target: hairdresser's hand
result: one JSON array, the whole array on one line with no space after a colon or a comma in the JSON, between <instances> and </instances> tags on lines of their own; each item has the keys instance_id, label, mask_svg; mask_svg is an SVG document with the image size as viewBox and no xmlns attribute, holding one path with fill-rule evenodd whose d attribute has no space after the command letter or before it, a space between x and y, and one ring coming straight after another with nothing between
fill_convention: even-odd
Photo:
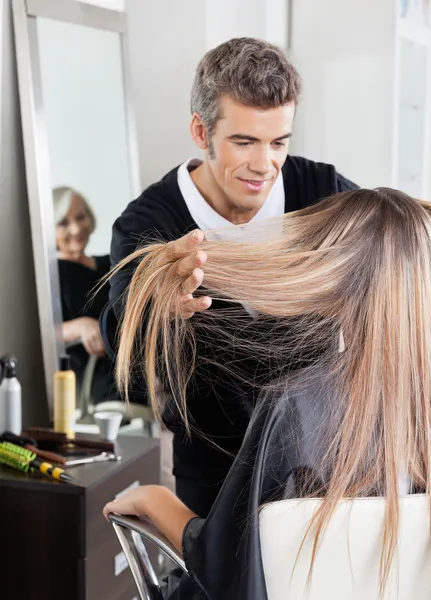
<instances>
[{"instance_id":1,"label":"hairdresser's hand","mask_svg":"<svg viewBox=\"0 0 431 600\"><path fill-rule=\"evenodd\" d=\"M96 319L88 317L83 317L78 319L79 323L79 332L81 340L88 354L98 357L103 357L105 354L105 350L103 341L101 335L98 321Z\"/></svg>"},{"instance_id":2,"label":"hairdresser's hand","mask_svg":"<svg viewBox=\"0 0 431 600\"><path fill-rule=\"evenodd\" d=\"M184 278L180 300L181 308L181 315L185 318L190 318L197 312L201 312L207 309L211 306L211 299L207 296L198 298L194 298L193 294L202 284L204 277L204 272L202 268L207 260L207 256L205 252L199 249L199 245L204 241L204 234L199 230L195 230L172 243L170 247L173 257L178 259L177 268L177 274Z\"/></svg>"}]
</instances>

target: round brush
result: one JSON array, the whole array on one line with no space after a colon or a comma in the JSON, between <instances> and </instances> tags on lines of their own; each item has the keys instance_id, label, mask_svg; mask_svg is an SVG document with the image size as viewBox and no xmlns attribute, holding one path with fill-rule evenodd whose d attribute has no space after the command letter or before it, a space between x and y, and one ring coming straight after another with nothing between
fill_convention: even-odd
<instances>
[{"instance_id":1,"label":"round brush","mask_svg":"<svg viewBox=\"0 0 431 600\"><path fill-rule=\"evenodd\" d=\"M4 431L0 436L0 442L10 442L18 446L21 446L35 453L38 457L47 461L61 464L65 464L67 459L59 454L49 451L39 449L36 442L33 438L24 436L20 436L13 433L9 431Z\"/></svg>"},{"instance_id":2,"label":"round brush","mask_svg":"<svg viewBox=\"0 0 431 600\"><path fill-rule=\"evenodd\" d=\"M78 483L76 479L67 474L63 469L54 466L37 458L35 453L22 447L9 442L2 442L0 445L0 463L24 472L39 472L51 478L69 483Z\"/></svg>"}]
</instances>

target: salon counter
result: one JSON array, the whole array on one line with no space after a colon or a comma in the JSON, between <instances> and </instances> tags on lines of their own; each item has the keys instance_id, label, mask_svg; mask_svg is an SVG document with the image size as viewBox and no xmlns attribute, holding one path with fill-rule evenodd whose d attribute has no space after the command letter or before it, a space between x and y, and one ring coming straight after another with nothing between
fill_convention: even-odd
<instances>
[{"instance_id":1,"label":"salon counter","mask_svg":"<svg viewBox=\"0 0 431 600\"><path fill-rule=\"evenodd\" d=\"M67 469L81 485L71 485L25 475L0 465L0 537L2 545L0 567L0 590L9 592L7 596L16 600L107 600L134 600L138 597L126 560L113 530L101 514L104 504L126 490L139 485L160 483L159 441L151 438L125 436L118 439L116 453L122 456L122 461L86 465Z\"/></svg>"}]
</instances>

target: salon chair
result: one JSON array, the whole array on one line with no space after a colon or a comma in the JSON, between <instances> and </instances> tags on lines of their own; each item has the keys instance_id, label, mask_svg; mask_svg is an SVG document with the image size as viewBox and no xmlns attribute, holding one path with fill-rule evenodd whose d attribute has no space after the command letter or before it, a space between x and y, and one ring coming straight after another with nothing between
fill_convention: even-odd
<instances>
[{"instance_id":1,"label":"salon chair","mask_svg":"<svg viewBox=\"0 0 431 600\"><path fill-rule=\"evenodd\" d=\"M308 580L312 548L312 537L307 540L298 556L298 552L311 519L321 499L286 500L266 505L260 512L259 525L262 557L268 600L425 600L431 598L431 559L430 498L425 495L412 495L400 498L400 523L397 548L395 552L387 585L383 593L379 596L379 569L385 507L385 498L364 498L344 501L337 509L326 530L317 554L310 586ZM141 600L161 600L161 594L155 571L148 558L144 541L151 541L187 574L187 570L181 556L150 522L136 517L124 517L111 514L110 519L130 566Z\"/></svg>"}]
</instances>

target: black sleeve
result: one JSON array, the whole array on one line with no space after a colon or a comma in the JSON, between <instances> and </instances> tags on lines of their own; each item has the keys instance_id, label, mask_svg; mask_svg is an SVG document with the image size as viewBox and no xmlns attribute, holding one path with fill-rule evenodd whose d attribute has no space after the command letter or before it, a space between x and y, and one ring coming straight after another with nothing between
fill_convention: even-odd
<instances>
[{"instance_id":1,"label":"black sleeve","mask_svg":"<svg viewBox=\"0 0 431 600\"><path fill-rule=\"evenodd\" d=\"M125 211L114 223L111 247L111 262L113 266L125 258L143 243L156 240L157 234L157 213L152 215L151 204L147 206L140 199L130 204ZM121 270L110 280L109 301L104 307L99 318L99 324L102 337L107 354L112 361L116 360L119 324L123 307L123 303L131 278L136 267L136 263L132 263L125 268ZM148 405L148 395L145 382L140 374L134 372L129 389L130 398L133 403L144 405ZM158 239L164 239L162 234ZM141 327L145 328L144 321Z\"/></svg>"},{"instance_id":2,"label":"black sleeve","mask_svg":"<svg viewBox=\"0 0 431 600\"><path fill-rule=\"evenodd\" d=\"M115 265L128 256L142 245L162 241L170 241L176 237L175 233L176 227L172 216L162 202L158 202L156 198L149 197L143 194L139 199L129 204L125 211L115 222L113 226L111 248L111 265ZM125 268L121 270L110 280L110 304L113 308L115 316L119 319L122 311L123 299L136 265L132 263Z\"/></svg>"},{"instance_id":3,"label":"black sleeve","mask_svg":"<svg viewBox=\"0 0 431 600\"><path fill-rule=\"evenodd\" d=\"M336 179L337 191L340 192L358 189L360 187L359 186L339 173L337 171L336 175Z\"/></svg>"},{"instance_id":4,"label":"black sleeve","mask_svg":"<svg viewBox=\"0 0 431 600\"><path fill-rule=\"evenodd\" d=\"M147 190L136 200L130 203L124 212L115 222L112 230L111 253L111 266L115 265L135 251L141 245L157 241L169 241L175 238L175 232L174 211L171 211L168 202L163 198L158 197ZM109 301L102 311L99 321L100 327L106 350L111 359L115 359L116 349L116 337L118 326L122 313L125 295L136 265L132 263L122 269L110 280Z\"/></svg>"},{"instance_id":5,"label":"black sleeve","mask_svg":"<svg viewBox=\"0 0 431 600\"><path fill-rule=\"evenodd\" d=\"M79 317L79 309L74 305L73 298L74 296L72 291L76 283L76 280L73 276L73 264L71 270L70 268L71 264L66 261L58 261L59 274L60 290L62 314L62 321L65 322L75 319Z\"/></svg>"},{"instance_id":6,"label":"black sleeve","mask_svg":"<svg viewBox=\"0 0 431 600\"><path fill-rule=\"evenodd\" d=\"M63 286L60 286L61 301L62 313L62 318L63 322L66 322L72 320L68 307L68 304L66 298L66 293L63 288Z\"/></svg>"}]
</instances>

